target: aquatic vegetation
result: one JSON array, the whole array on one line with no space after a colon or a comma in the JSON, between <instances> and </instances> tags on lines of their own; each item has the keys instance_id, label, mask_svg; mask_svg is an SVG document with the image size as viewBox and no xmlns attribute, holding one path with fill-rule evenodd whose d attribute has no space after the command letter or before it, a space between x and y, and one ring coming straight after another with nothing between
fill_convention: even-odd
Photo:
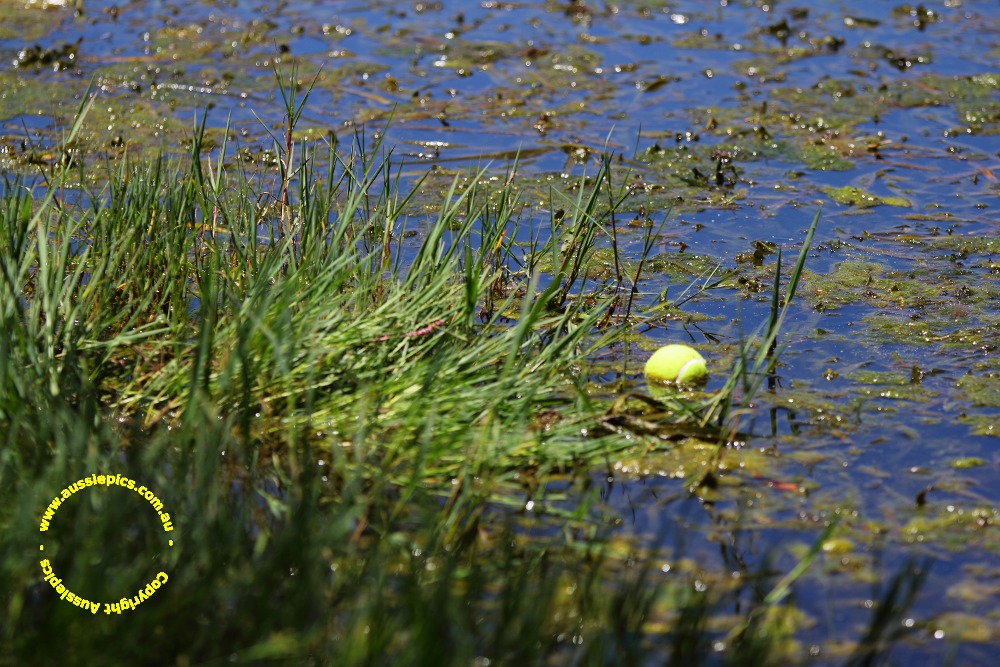
<instances>
[{"instance_id":1,"label":"aquatic vegetation","mask_svg":"<svg viewBox=\"0 0 1000 667\"><path fill-rule=\"evenodd\" d=\"M223 5L184 0L137 10L121 4L0 1L0 320L0 473L5 663L97 661L110 640L141 662L520 663L826 664L930 661L987 664L995 653L996 455L1000 273L996 235L998 91L995 2L970 0L954 6L786 6L779 3L414 3ZM128 619L93 619L54 597L32 562L39 511L60 487L105 465L143 479L169 500L177 541L171 548L111 495L65 507L65 525L45 551L76 592L99 596L148 580L152 565L170 572L170 582ZM642 367L657 348L676 341L704 351L711 371L707 384L663 394L643 381ZM212 629L177 633L178 617Z\"/></svg>"},{"instance_id":2,"label":"aquatic vegetation","mask_svg":"<svg viewBox=\"0 0 1000 667\"><path fill-rule=\"evenodd\" d=\"M536 480L569 473L584 479L596 462L645 447L624 432L646 423L655 439L693 417L724 422L743 399L729 394L746 370L737 370L731 386L697 401L675 397L640 417L583 390L591 360L628 331L609 322L630 317L627 293L640 278L643 265L593 277L583 263L599 232L613 223L621 195L600 204L610 183L607 167L580 188L549 238L533 237L519 253L519 202L509 189L487 196L479 172L466 187L446 191L436 219L411 214L388 151L372 160L358 135L350 153L321 156L316 146L290 139L310 91L283 88L288 123L275 140L277 174L266 190L238 156L236 169L204 146L205 125L196 126L188 160L122 161L104 174L105 186L74 203L61 196L79 166L64 162L44 189L11 182L3 201L0 408L7 448L0 474L7 493L25 500L24 512L5 514L5 531L35 520L33 506L85 468L122 469L159 489L191 489L170 494L177 530L159 565L171 571L148 616L162 623L171 609L194 609L239 642L243 658L331 655L351 662L382 651L406 660L425 651L442 626L417 622L411 611L429 599L445 601L448 631L461 638L452 659L483 652L551 660L565 652L560 636L585 628L596 650L645 651L633 633L690 641L668 625L648 626L647 610L667 604L678 585L649 581L647 566L609 597L598 593L604 579L634 557L598 536L544 548L509 519L489 517L487 508L517 503L528 513L594 529L583 487L569 496L576 507L568 512ZM140 527L122 511L104 512L86 503L63 510L45 554L78 593L104 600L143 575L146 551L165 548L147 530L106 556L107 541L87 537ZM16 655L46 653L24 627L76 627L60 601L15 592L6 639ZM764 632L755 650L787 654L768 634L788 623L787 638L798 624L780 595L763 600L765 610L725 638L738 656L746 642ZM66 640L83 656L121 629L99 627ZM237 621L233 609L266 606L280 599L283 612L252 626ZM3 578L31 577L22 558L5 550ZM218 644L204 635L182 649L194 659L214 655ZM160 653L177 650L172 635L132 645ZM83 130L91 101L65 136L70 145ZM535 255L554 258L542 285ZM29 551L32 531L20 531L11 545ZM681 432L715 438L717 429L687 426ZM462 621L470 604L483 610L475 624ZM573 564L579 547L591 552L584 570ZM425 227L418 240L403 233L413 222ZM704 475L725 477L725 467L710 467ZM334 165L325 175L313 165Z\"/></svg>"},{"instance_id":3,"label":"aquatic vegetation","mask_svg":"<svg viewBox=\"0 0 1000 667\"><path fill-rule=\"evenodd\" d=\"M875 195L862 189L850 186L845 186L840 188L824 187L823 192L837 203L862 208L884 205L900 207L910 207L910 203L905 198L888 196L884 197Z\"/></svg>"}]
</instances>

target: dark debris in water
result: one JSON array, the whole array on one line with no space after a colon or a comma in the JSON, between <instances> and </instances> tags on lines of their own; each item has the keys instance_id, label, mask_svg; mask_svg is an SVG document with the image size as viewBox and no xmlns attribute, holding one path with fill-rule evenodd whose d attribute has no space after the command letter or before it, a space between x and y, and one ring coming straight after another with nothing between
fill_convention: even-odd
<instances>
[{"instance_id":1,"label":"dark debris in water","mask_svg":"<svg viewBox=\"0 0 1000 667\"><path fill-rule=\"evenodd\" d=\"M79 48L83 40L81 36L74 44L66 43L46 48L37 44L19 50L11 65L16 69L44 68L57 72L73 69L76 65Z\"/></svg>"}]
</instances>

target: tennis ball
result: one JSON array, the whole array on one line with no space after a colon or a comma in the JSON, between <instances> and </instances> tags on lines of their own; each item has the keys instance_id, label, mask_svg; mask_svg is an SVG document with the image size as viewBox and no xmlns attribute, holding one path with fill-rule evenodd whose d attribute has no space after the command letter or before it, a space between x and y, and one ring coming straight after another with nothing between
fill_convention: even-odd
<instances>
[{"instance_id":1,"label":"tennis ball","mask_svg":"<svg viewBox=\"0 0 1000 667\"><path fill-rule=\"evenodd\" d=\"M648 382L653 383L674 383L678 385L687 385L696 384L707 380L708 375L705 359L694 349L688 346L679 344L671 344L658 349L646 363L644 369L644 373Z\"/></svg>"}]
</instances>

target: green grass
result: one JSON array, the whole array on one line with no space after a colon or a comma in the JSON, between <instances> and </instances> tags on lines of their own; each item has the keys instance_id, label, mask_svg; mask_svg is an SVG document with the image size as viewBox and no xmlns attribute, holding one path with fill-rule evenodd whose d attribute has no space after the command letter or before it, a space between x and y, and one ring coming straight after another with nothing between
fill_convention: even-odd
<instances>
[{"instance_id":1,"label":"green grass","mask_svg":"<svg viewBox=\"0 0 1000 667\"><path fill-rule=\"evenodd\" d=\"M804 246L782 302L777 264L773 315L758 342L747 344L722 391L703 398L650 399L588 389L594 357L628 332L651 230L634 274L619 261L616 218L628 192L611 187L610 158L568 198L554 193L552 234L540 234L512 188L480 186L482 171L443 194L435 218L413 205L421 184L405 184L387 149L359 135L346 152L290 140L301 105L293 89L284 92L290 123L275 141L277 172L251 170L223 146L214 154L203 150L204 122L195 128L187 160L127 158L110 165L63 164L37 186L7 181L0 207L0 531L4 664L484 664L636 664L647 655L705 661L710 640L731 641L728 664L761 664L788 657L787 638L767 622L807 563L790 574L729 633L705 628L715 601L690 594L692 575L669 581L656 577L651 555L638 546L625 554L588 518L593 495L577 489L541 536L528 537L520 511L527 502L544 503L549 474L582 480L614 454L646 446L601 426L622 413L725 444L747 402L773 367L776 341L805 259ZM50 533L37 532L41 511L60 490L86 474L118 472L152 488L166 505L176 530L165 534L146 505L119 489L84 489L58 510ZM60 600L38 574L44 556L76 593L109 603L131 595L163 569L171 579L153 598L121 616L86 613ZM587 263L598 245L611 242L615 269L603 279L588 278Z\"/></svg>"}]
</instances>

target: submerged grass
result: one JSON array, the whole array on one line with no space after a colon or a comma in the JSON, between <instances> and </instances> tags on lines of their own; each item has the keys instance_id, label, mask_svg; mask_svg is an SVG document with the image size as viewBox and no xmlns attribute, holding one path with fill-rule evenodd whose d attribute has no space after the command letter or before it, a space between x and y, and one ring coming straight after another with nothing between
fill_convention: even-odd
<instances>
[{"instance_id":1,"label":"submerged grass","mask_svg":"<svg viewBox=\"0 0 1000 667\"><path fill-rule=\"evenodd\" d=\"M588 393L590 359L624 333L643 266L628 274L618 259L615 215L627 194L610 186L608 158L592 180L582 179L575 200L561 200L550 234L536 231L511 188L489 191L477 173L468 187L448 189L435 219L413 218L391 152L359 135L347 154L291 140L300 105L291 90L285 137L275 137L278 174L256 171L224 147L214 156L204 148L205 123L196 126L187 159L123 159L89 189L80 164L59 164L40 188L7 181L0 211L0 494L4 543L0 564L5 664L189 664L295 662L354 664L637 664L655 655L691 656L725 633L704 630L705 600L691 601L686 579L669 591L633 553L622 563L594 525L579 533L590 502L583 492L550 538L528 538L506 506L531 509L538 479L551 471L588 471L610 454L637 446L617 433L595 436L621 403ZM756 347L747 345L722 394L657 403L660 424L684 423L724 445L745 403L773 367L776 338L803 267L804 247L781 304L779 261L772 318ZM47 534L36 533L41 510L74 480L105 472L125 475L159 494L176 528L167 534L124 489L102 488L71 496L58 510ZM43 556L78 597L114 604L165 570L170 580L150 601L123 615L85 612L60 600L38 574ZM767 663L778 643L755 611L733 631L731 664ZM604 279L589 278L586 263L600 239L612 239L616 269ZM767 611L779 605L806 562L760 602ZM648 619L657 615L680 619L668 629L652 630ZM407 227L416 224L420 240L411 242Z\"/></svg>"}]
</instances>

